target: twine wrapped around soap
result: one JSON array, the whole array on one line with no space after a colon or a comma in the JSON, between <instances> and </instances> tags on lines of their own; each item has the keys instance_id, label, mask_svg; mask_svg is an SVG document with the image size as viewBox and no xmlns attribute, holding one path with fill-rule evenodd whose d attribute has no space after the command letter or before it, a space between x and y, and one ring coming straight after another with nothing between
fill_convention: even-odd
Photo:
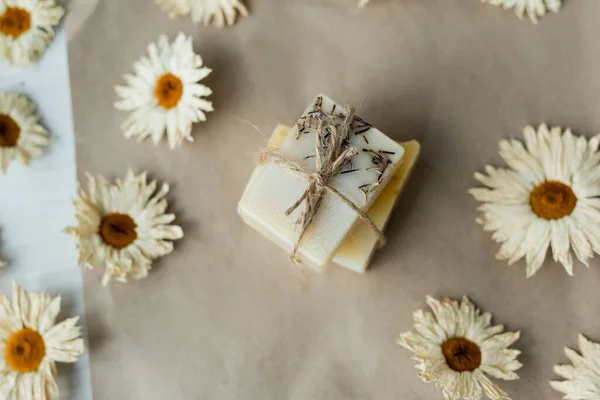
<instances>
[{"instance_id":1,"label":"twine wrapped around soap","mask_svg":"<svg viewBox=\"0 0 600 400\"><path fill-rule=\"evenodd\" d=\"M297 263L296 255L300 244L318 212L326 192L333 194L346 204L377 234L380 245L385 244L385 237L381 231L363 210L330 185L331 181L339 174L343 172L345 167L358 152L356 148L350 147L348 143L355 115L353 109L348 106L346 115L335 116L322 111L322 98L319 97L313 110L298 120L296 124L298 129L297 136L301 134L307 129L315 129L316 134L315 147L316 170L312 170L297 162L285 157L275 150L267 148L261 154L259 162L262 164L270 162L283 167L292 173L308 181L309 185L301 197L285 211L287 217L304 202L304 210L296 222L296 229L299 233L290 255L290 259ZM343 122L338 126L333 122L337 119L343 118Z\"/></svg>"}]
</instances>

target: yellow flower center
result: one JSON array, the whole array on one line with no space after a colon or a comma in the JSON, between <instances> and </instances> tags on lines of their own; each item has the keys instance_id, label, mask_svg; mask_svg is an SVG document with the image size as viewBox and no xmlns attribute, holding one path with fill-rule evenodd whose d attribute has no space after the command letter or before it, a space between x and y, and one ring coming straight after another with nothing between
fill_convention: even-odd
<instances>
[{"instance_id":1,"label":"yellow flower center","mask_svg":"<svg viewBox=\"0 0 600 400\"><path fill-rule=\"evenodd\" d=\"M20 135L20 128L18 124L8 115L0 114L0 147L12 147L16 146Z\"/></svg>"},{"instance_id":2,"label":"yellow flower center","mask_svg":"<svg viewBox=\"0 0 600 400\"><path fill-rule=\"evenodd\" d=\"M159 103L163 108L168 109L175 108L183 95L183 83L178 77L170 73L167 73L159 78L155 90L155 94Z\"/></svg>"},{"instance_id":3,"label":"yellow flower center","mask_svg":"<svg viewBox=\"0 0 600 400\"><path fill-rule=\"evenodd\" d=\"M133 219L129 215L117 213L112 213L105 216L102 220L100 226L100 231L99 233L105 243L115 248L120 249L127 247L137 239L137 234L136 230L137 226Z\"/></svg>"},{"instance_id":4,"label":"yellow flower center","mask_svg":"<svg viewBox=\"0 0 600 400\"><path fill-rule=\"evenodd\" d=\"M453 370L459 372L471 372L477 369L481 365L482 355L480 347L475 343L463 337L454 337L445 341L442 345L442 351L448 366Z\"/></svg>"},{"instance_id":5,"label":"yellow flower center","mask_svg":"<svg viewBox=\"0 0 600 400\"><path fill-rule=\"evenodd\" d=\"M15 39L30 30L31 26L31 16L30 12L24 9L16 7L8 7L4 13L0 17L0 33L15 38Z\"/></svg>"},{"instance_id":6,"label":"yellow flower center","mask_svg":"<svg viewBox=\"0 0 600 400\"><path fill-rule=\"evenodd\" d=\"M20 373L28 373L37 371L46 354L46 347L43 337L37 331L27 328L25 328L13 334L12 334L6 343L6 360L11 369Z\"/></svg>"},{"instance_id":7,"label":"yellow flower center","mask_svg":"<svg viewBox=\"0 0 600 400\"><path fill-rule=\"evenodd\" d=\"M555 220L570 215L573 211L577 203L577 198L569 186L557 181L547 181L534 188L530 196L530 204L533 211L538 217L548 220Z\"/></svg>"}]
</instances>

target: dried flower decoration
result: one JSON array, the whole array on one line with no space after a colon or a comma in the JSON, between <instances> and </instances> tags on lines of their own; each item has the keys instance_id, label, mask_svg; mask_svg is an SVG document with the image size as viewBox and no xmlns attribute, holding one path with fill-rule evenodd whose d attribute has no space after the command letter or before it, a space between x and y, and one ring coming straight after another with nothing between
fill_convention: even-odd
<instances>
[{"instance_id":1,"label":"dried flower decoration","mask_svg":"<svg viewBox=\"0 0 600 400\"><path fill-rule=\"evenodd\" d=\"M582 355L569 348L564 349L565 354L572 364L566 365L558 365L554 367L555 373L566 380L563 381L554 381L550 382L551 386L556 390L564 394L563 399L570 400L595 400L600 399L600 345L589 340L582 335L579 335L579 347Z\"/></svg>"},{"instance_id":2,"label":"dried flower decoration","mask_svg":"<svg viewBox=\"0 0 600 400\"><path fill-rule=\"evenodd\" d=\"M39 124L40 117L35 110L35 105L31 102L23 95L14 93L0 92L0 171L6 173L11 162L18 158L25 164L28 165L32 159L41 155L43 149L50 141L47 130Z\"/></svg>"},{"instance_id":3,"label":"dried flower decoration","mask_svg":"<svg viewBox=\"0 0 600 400\"><path fill-rule=\"evenodd\" d=\"M129 278L142 279L147 276L152 265L152 260L171 253L173 249L173 241L183 237L183 230L178 226L169 224L176 218L173 214L164 214L168 204L164 198L170 189L166 183L156 192L157 184L155 180L147 184L147 176L145 172L137 176L130 169L123 180L117 179L115 184L111 184L102 176L96 178L88 174L88 193L79 187L79 198L74 201L78 226L67 228L67 232L76 238L76 243L80 253L79 264L91 268L104 268L104 286L112 279L125 283Z\"/></svg>"},{"instance_id":4,"label":"dried flower decoration","mask_svg":"<svg viewBox=\"0 0 600 400\"><path fill-rule=\"evenodd\" d=\"M192 38L180 33L171 45L165 35L161 36L157 42L149 45L148 54L134 64L135 74L125 74L126 86L115 87L119 100L114 104L117 109L132 112L122 126L126 138L136 137L140 141L150 137L155 144L159 144L166 130L170 149L180 148L185 140L193 143L192 124L206 120L206 112L213 111L212 103L203 98L213 93L208 87L198 83L211 73L211 69L203 66L202 58L193 51Z\"/></svg>"},{"instance_id":5,"label":"dried flower decoration","mask_svg":"<svg viewBox=\"0 0 600 400\"><path fill-rule=\"evenodd\" d=\"M534 24L537 24L539 18L543 17L549 11L556 13L560 11L562 0L482 0L482 2L490 3L491 5L503 7L505 9L513 9L519 18L523 19L526 13Z\"/></svg>"},{"instance_id":6,"label":"dried flower decoration","mask_svg":"<svg viewBox=\"0 0 600 400\"><path fill-rule=\"evenodd\" d=\"M503 332L503 325L491 326L491 313L482 313L465 297L459 302L445 299L441 302L429 296L426 301L434 313L419 310L413 313L415 331L402 333L397 343L414 353L413 359L418 362L417 368L421 371L419 375L424 382L434 382L442 391L446 400L480 400L484 394L492 400L509 399L508 395L489 379L487 375L504 380L515 380L519 378L515 371L523 366L516 359L521 352L508 347L520 338L520 332Z\"/></svg>"},{"instance_id":7,"label":"dried flower decoration","mask_svg":"<svg viewBox=\"0 0 600 400\"><path fill-rule=\"evenodd\" d=\"M157 0L158 4L164 12L168 13L170 18L176 18L190 15L192 19L195 23L201 23L204 25L208 25L212 24L220 28L226 25L230 26L235 23L238 15L247 16L248 12L241 0Z\"/></svg>"},{"instance_id":8,"label":"dried flower decoration","mask_svg":"<svg viewBox=\"0 0 600 400\"><path fill-rule=\"evenodd\" d=\"M0 5L0 53L12 64L23 66L38 60L55 37L54 29L59 23L64 13L64 9L56 4L55 0L1 0Z\"/></svg>"},{"instance_id":9,"label":"dried flower decoration","mask_svg":"<svg viewBox=\"0 0 600 400\"><path fill-rule=\"evenodd\" d=\"M75 325L80 317L71 318L57 324L55 322L60 310L61 296L53 298L45 293L27 292L13 282L13 294L12 305L4 294L0 293L0 345L4 354L0 359L0 399L36 400L41 399L56 400L60 397L55 379L57 372L55 362L75 363L84 350L84 343L81 337L81 328Z\"/></svg>"},{"instance_id":10,"label":"dried flower decoration","mask_svg":"<svg viewBox=\"0 0 600 400\"><path fill-rule=\"evenodd\" d=\"M569 275L573 274L572 249L578 259L587 266L594 253L600 251L600 239L596 227L600 222L600 211L598 207L600 163L600 154L598 150L600 135L588 140L581 136L574 136L568 128L564 133L560 127L549 128L543 124L536 131L532 126L524 128L525 146L518 140L500 141L500 154L511 169L486 167L487 175L476 173L475 178L487 187L471 189L470 193L483 204L478 208L482 214L477 221L488 231L494 231L493 239L503 244L495 257L511 264L525 257L528 277L533 276L542 266L549 246L551 246L554 260L561 263Z\"/></svg>"}]
</instances>

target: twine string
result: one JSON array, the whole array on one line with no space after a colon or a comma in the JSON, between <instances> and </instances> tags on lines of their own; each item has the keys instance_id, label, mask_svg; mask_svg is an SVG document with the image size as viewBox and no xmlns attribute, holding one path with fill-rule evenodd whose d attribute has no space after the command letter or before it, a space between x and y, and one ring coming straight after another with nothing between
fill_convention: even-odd
<instances>
[{"instance_id":1,"label":"twine string","mask_svg":"<svg viewBox=\"0 0 600 400\"><path fill-rule=\"evenodd\" d=\"M314 109L296 123L299 135L306 129L314 129L316 134L315 151L316 170L314 171L297 162L285 157L275 150L265 149L261 154L259 162L262 164L270 162L282 167L310 183L299 199L284 212L287 217L304 204L302 212L295 224L295 228L299 233L290 255L291 260L298 263L296 257L299 247L321 206L326 192L330 193L338 198L353 210L363 222L367 224L377 235L380 246L385 243L385 237L381 231L364 211L336 189L331 186L333 179L342 172L354 156L358 154L358 149L347 145L354 119L354 110L349 108L340 125L334 122L343 115L336 116L324 113L321 109L322 98L318 98Z\"/></svg>"}]
</instances>

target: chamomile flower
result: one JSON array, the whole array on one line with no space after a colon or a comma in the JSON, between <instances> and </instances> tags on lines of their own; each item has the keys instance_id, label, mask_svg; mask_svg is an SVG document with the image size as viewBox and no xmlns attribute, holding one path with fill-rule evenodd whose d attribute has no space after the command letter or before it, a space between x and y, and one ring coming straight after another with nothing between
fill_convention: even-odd
<instances>
[{"instance_id":1,"label":"chamomile flower","mask_svg":"<svg viewBox=\"0 0 600 400\"><path fill-rule=\"evenodd\" d=\"M150 137L155 144L159 144L166 130L170 149L180 148L185 140L192 142L192 124L206 120L206 112L213 111L212 103L203 98L213 93L210 89L199 82L211 73L211 69L203 66L202 58L193 51L192 38L180 33L171 45L166 36L161 36L157 42L149 45L148 54L134 64L134 74L127 74L124 78L127 85L115 87L119 100L114 104L117 109L132 112L122 126L126 138L136 137L140 141Z\"/></svg>"},{"instance_id":2,"label":"chamomile flower","mask_svg":"<svg viewBox=\"0 0 600 400\"><path fill-rule=\"evenodd\" d=\"M0 53L12 64L23 66L39 59L55 36L54 28L58 25L64 13L64 9L56 4L55 0L1 0L0 5Z\"/></svg>"},{"instance_id":3,"label":"chamomile flower","mask_svg":"<svg viewBox=\"0 0 600 400\"><path fill-rule=\"evenodd\" d=\"M418 362L417 367L420 371L419 377L425 382L432 382L442 390L444 397L448 400L481 400L484 394L492 400L500 400L509 399L508 395L488 378L488 375L502 380L515 380L519 378L515 371L523 366L516 359L520 351L509 348L520 336L519 332L503 332L503 325L492 326L490 312L482 313L465 297L459 302L445 299L441 302L428 296L426 301L434 313L419 310L413 313L415 331L402 333L397 343L414 353L413 359Z\"/></svg>"},{"instance_id":4,"label":"chamomile flower","mask_svg":"<svg viewBox=\"0 0 600 400\"><path fill-rule=\"evenodd\" d=\"M162 10L169 14L169 18L176 18L189 15L195 23L201 23L204 25L212 24L218 27L229 26L234 24L238 15L247 16L248 12L242 1L243 0L156 0Z\"/></svg>"},{"instance_id":5,"label":"chamomile flower","mask_svg":"<svg viewBox=\"0 0 600 400\"><path fill-rule=\"evenodd\" d=\"M564 394L563 399L572 400L595 400L600 399L600 344L592 342L582 335L579 335L579 346L581 354L569 348L564 349L566 355L572 364L555 366L554 370L556 374L565 379L564 381L554 381L550 382L551 386L556 390Z\"/></svg>"},{"instance_id":6,"label":"chamomile flower","mask_svg":"<svg viewBox=\"0 0 600 400\"><path fill-rule=\"evenodd\" d=\"M76 238L76 243L80 253L79 264L91 268L104 268L103 285L114 279L123 283L131 279L141 279L147 277L153 260L173 252L173 241L183 237L183 230L178 226L169 224L176 218L173 214L166 214L167 202L164 198L170 187L165 183L156 193L157 181L147 182L147 173L136 175L130 169L124 179L117 179L115 184L110 184L103 176L95 177L88 175L88 193L79 187L79 197L75 201L77 226L67 228L67 232Z\"/></svg>"},{"instance_id":7,"label":"chamomile flower","mask_svg":"<svg viewBox=\"0 0 600 400\"><path fill-rule=\"evenodd\" d=\"M479 208L481 215L477 220L487 231L493 231L493 240L503 244L495 257L512 264L525 257L527 268L527 277L533 276L543 265L548 249L552 249L554 261L561 263L569 275L573 275L573 263L572 252L586 266L595 253L600 253L600 234L597 227L600 222L600 155L598 151L600 135L588 140L582 136L574 136L570 130L563 131L560 127L549 128L543 124L537 129L528 126L524 131L525 145L519 140L504 140L500 142L500 154L510 168L500 168L486 167L486 175L477 172L474 177L486 187L471 189L470 193L479 201L483 203Z\"/></svg>"},{"instance_id":8,"label":"chamomile flower","mask_svg":"<svg viewBox=\"0 0 600 400\"><path fill-rule=\"evenodd\" d=\"M539 18L544 16L549 11L556 13L560 10L562 4L561 0L482 0L482 2L486 2L496 6L502 7L505 9L513 9L519 18L523 19L526 13L534 24L537 24Z\"/></svg>"},{"instance_id":9,"label":"chamomile flower","mask_svg":"<svg viewBox=\"0 0 600 400\"><path fill-rule=\"evenodd\" d=\"M50 141L47 130L39 124L40 117L35 110L35 105L23 95L14 93L0 92L0 171L6 173L11 162L19 158L24 164L28 165L32 159L41 155L43 148L47 146Z\"/></svg>"},{"instance_id":10,"label":"chamomile flower","mask_svg":"<svg viewBox=\"0 0 600 400\"><path fill-rule=\"evenodd\" d=\"M75 363L84 350L84 343L81 337L81 328L76 325L78 317L71 318L57 324L55 322L60 310L61 296L53 298L45 293L27 292L14 283L12 305L5 295L0 293L0 365L0 398L8 400L58 400L59 393L55 378L57 374L56 362Z\"/></svg>"}]
</instances>

